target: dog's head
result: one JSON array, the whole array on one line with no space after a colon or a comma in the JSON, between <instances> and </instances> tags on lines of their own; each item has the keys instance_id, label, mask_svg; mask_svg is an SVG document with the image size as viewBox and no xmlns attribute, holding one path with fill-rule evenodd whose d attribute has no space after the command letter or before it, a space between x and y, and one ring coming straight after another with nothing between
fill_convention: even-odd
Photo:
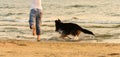
<instances>
[{"instance_id":1,"label":"dog's head","mask_svg":"<svg viewBox=\"0 0 120 57\"><path fill-rule=\"evenodd\" d=\"M58 31L62 22L61 21L60 19L56 20L55 19L55 24L56 30L54 31Z\"/></svg>"},{"instance_id":2,"label":"dog's head","mask_svg":"<svg viewBox=\"0 0 120 57\"><path fill-rule=\"evenodd\" d=\"M56 22L54 23L61 23L61 20L59 19L54 21Z\"/></svg>"}]
</instances>

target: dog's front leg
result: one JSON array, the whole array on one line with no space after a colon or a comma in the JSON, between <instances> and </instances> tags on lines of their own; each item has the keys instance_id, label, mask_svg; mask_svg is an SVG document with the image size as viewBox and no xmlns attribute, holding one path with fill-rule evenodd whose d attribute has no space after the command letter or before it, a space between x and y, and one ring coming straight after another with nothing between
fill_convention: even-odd
<instances>
[{"instance_id":1,"label":"dog's front leg","mask_svg":"<svg viewBox=\"0 0 120 57\"><path fill-rule=\"evenodd\" d=\"M65 39L63 38L67 37L67 35L61 34L60 38Z\"/></svg>"}]
</instances>

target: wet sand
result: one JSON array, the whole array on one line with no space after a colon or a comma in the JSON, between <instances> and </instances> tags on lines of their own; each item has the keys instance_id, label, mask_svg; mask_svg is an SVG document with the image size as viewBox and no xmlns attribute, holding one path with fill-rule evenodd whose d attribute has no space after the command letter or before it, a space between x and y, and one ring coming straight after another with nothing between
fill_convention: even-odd
<instances>
[{"instance_id":1,"label":"wet sand","mask_svg":"<svg viewBox=\"0 0 120 57\"><path fill-rule=\"evenodd\" d=\"M59 41L59 34L55 32L55 26L54 21L59 18L64 22L70 22L75 23L86 29L87 29L93 32L96 36L94 39L91 39L89 36L91 35L87 35L83 33L82 32L79 38L82 39L83 42L92 42L92 41L97 43L101 42L108 43L120 43L120 15L119 13L120 9L118 8L120 8L119 4L120 6L119 0L108 0L110 1L104 0L99 0L101 1L95 0L70 0L72 1L66 0L63 3L63 0L53 0L55 1L49 0L43 0L43 4L42 2L43 8L43 14L41 30L41 38L43 39L55 41ZM31 1L25 0L12 0L14 1L7 0L3 0L5 1L0 1L0 39L5 39L3 40L8 39L25 40L35 41L36 39L36 37L32 36L32 33L30 29L29 28L28 20L29 20L30 2Z\"/></svg>"}]
</instances>

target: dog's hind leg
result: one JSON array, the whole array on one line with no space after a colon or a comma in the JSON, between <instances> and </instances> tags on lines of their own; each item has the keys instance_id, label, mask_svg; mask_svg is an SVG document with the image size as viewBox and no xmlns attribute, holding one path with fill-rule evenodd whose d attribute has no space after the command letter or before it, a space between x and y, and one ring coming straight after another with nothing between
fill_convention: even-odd
<instances>
[{"instance_id":1,"label":"dog's hind leg","mask_svg":"<svg viewBox=\"0 0 120 57\"><path fill-rule=\"evenodd\" d=\"M68 38L71 40L78 40L78 36L74 36L73 38Z\"/></svg>"},{"instance_id":2,"label":"dog's hind leg","mask_svg":"<svg viewBox=\"0 0 120 57\"><path fill-rule=\"evenodd\" d=\"M80 36L81 31L78 30L77 33L74 38L76 39L74 40L78 40Z\"/></svg>"},{"instance_id":3,"label":"dog's hind leg","mask_svg":"<svg viewBox=\"0 0 120 57\"><path fill-rule=\"evenodd\" d=\"M77 35L76 37L75 35L74 40L78 40L79 39Z\"/></svg>"}]
</instances>

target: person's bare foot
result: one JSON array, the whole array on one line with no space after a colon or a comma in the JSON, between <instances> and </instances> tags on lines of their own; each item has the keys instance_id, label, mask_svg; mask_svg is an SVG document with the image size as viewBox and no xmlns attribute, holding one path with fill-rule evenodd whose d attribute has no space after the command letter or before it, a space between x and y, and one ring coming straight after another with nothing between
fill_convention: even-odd
<instances>
[{"instance_id":1,"label":"person's bare foot","mask_svg":"<svg viewBox=\"0 0 120 57\"><path fill-rule=\"evenodd\" d=\"M31 30L33 30L33 36L36 36L36 28L35 27Z\"/></svg>"},{"instance_id":2,"label":"person's bare foot","mask_svg":"<svg viewBox=\"0 0 120 57\"><path fill-rule=\"evenodd\" d=\"M40 35L37 35L37 41L40 41Z\"/></svg>"}]
</instances>

